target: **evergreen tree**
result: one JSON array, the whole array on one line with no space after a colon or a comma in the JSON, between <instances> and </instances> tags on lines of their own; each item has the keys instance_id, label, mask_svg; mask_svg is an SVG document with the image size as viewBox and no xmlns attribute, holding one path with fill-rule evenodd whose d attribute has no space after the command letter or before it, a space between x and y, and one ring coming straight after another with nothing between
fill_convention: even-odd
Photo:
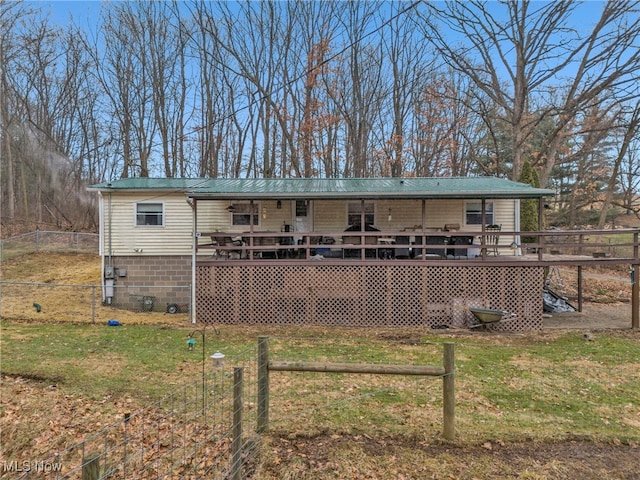
<instances>
[{"instance_id":1,"label":"evergreen tree","mask_svg":"<svg viewBox=\"0 0 640 480\"><path fill-rule=\"evenodd\" d=\"M538 204L536 199L522 199L520 206L520 229L522 232L538 230ZM540 187L539 177L536 171L528 160L525 160L522 167L522 171L518 181L530 185L536 188ZM523 237L521 239L522 243L537 243L537 237Z\"/></svg>"}]
</instances>

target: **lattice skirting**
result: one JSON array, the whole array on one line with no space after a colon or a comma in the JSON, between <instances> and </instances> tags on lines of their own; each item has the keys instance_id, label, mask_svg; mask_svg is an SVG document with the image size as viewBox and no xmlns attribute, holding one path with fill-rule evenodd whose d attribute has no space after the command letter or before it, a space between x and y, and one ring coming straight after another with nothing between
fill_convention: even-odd
<instances>
[{"instance_id":1,"label":"lattice skirting","mask_svg":"<svg viewBox=\"0 0 640 480\"><path fill-rule=\"evenodd\" d=\"M515 314L513 320L493 325L491 330L508 331L542 330L542 292L544 275L541 267L476 267L454 266L448 267L393 265L292 265L238 266L206 264L196 266L196 321L223 324L308 325L354 327L433 327L444 326L466 328L471 324L472 316L467 307L495 308Z\"/></svg>"}]
</instances>

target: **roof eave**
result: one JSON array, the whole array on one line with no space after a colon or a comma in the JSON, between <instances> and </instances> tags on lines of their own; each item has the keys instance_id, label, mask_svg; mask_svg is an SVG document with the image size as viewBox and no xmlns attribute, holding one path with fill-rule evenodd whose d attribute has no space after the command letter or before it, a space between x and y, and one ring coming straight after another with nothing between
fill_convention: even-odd
<instances>
[{"instance_id":1,"label":"roof eave","mask_svg":"<svg viewBox=\"0 0 640 480\"><path fill-rule=\"evenodd\" d=\"M289 192L267 193L211 193L203 194L187 192L187 196L196 200L262 200L266 198L270 199L291 200L306 200L374 199L388 198L387 199L515 199L533 199L553 196L554 192L453 192L447 193L409 192L329 192Z\"/></svg>"}]
</instances>

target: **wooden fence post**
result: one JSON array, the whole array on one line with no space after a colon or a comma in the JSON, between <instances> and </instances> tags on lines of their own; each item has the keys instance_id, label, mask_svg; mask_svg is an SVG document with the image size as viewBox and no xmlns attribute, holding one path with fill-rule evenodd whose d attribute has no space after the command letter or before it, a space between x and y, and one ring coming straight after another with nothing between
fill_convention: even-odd
<instances>
[{"instance_id":1,"label":"wooden fence post","mask_svg":"<svg viewBox=\"0 0 640 480\"><path fill-rule=\"evenodd\" d=\"M269 418L269 354L268 337L259 337L258 348L258 366L257 417L257 432L262 433L268 428Z\"/></svg>"},{"instance_id":2,"label":"wooden fence post","mask_svg":"<svg viewBox=\"0 0 640 480\"><path fill-rule=\"evenodd\" d=\"M443 424L443 435L446 440L454 441L455 437L455 345L452 343L445 343L443 356L445 372L443 379L443 413L444 419Z\"/></svg>"},{"instance_id":3,"label":"wooden fence post","mask_svg":"<svg viewBox=\"0 0 640 480\"><path fill-rule=\"evenodd\" d=\"M100 476L100 454L95 454L87 457L83 457L82 470L82 480L97 480Z\"/></svg>"},{"instance_id":4,"label":"wooden fence post","mask_svg":"<svg viewBox=\"0 0 640 480\"><path fill-rule=\"evenodd\" d=\"M92 303L91 308L92 314L91 312L92 323L95 324L95 320L96 316L95 314L96 302L96 287L94 284L92 287Z\"/></svg>"},{"instance_id":5,"label":"wooden fence post","mask_svg":"<svg viewBox=\"0 0 640 480\"><path fill-rule=\"evenodd\" d=\"M243 397L243 367L236 367L234 370L233 407L232 449L232 457L231 478L234 480L240 480L242 477L242 423Z\"/></svg>"}]
</instances>

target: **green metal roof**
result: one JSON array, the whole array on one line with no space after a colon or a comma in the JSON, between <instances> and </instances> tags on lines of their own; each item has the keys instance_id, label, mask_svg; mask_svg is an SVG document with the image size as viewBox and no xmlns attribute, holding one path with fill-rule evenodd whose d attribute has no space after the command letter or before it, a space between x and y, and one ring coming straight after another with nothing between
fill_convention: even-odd
<instances>
[{"instance_id":1,"label":"green metal roof","mask_svg":"<svg viewBox=\"0 0 640 480\"><path fill-rule=\"evenodd\" d=\"M385 198L536 198L554 195L554 190L530 187L529 185L494 177L464 177L412 178L351 178L337 179L297 178L275 179L232 179L132 178L122 179L107 183L93 185L88 189L105 192L150 191L183 192L186 196L198 199L259 199L263 198L300 199L308 199Z\"/></svg>"}]
</instances>

